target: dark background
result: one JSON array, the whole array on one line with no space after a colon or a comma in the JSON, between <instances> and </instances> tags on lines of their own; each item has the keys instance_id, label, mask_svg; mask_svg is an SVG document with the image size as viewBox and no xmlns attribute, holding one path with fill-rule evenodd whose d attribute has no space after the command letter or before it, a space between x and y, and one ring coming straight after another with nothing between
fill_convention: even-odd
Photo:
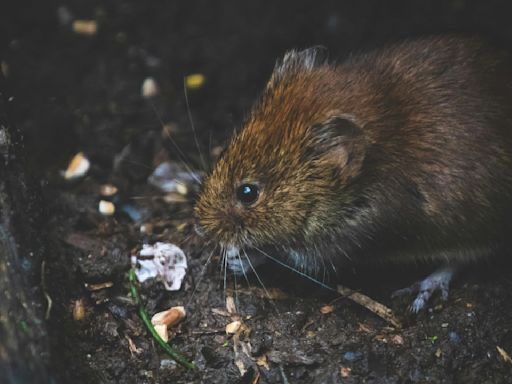
<instances>
[{"instance_id":1,"label":"dark background","mask_svg":"<svg viewBox=\"0 0 512 384\"><path fill-rule=\"evenodd\" d=\"M184 74L199 72L206 75L207 83L203 91L191 95L190 105L199 131L213 131L213 136L222 140L237 125L268 77L275 60L288 49L322 45L328 48L333 59L341 59L351 52L418 35L445 33L459 33L483 35L508 45L512 38L512 29L507 1L301 1L206 1L69 1L60 3L52 1L6 2L0 16L1 55L9 65L9 80L16 99L16 119L27 133L27 145L38 171L58 159L65 158L78 149L93 147L99 155L118 150L136 134L148 129L159 129L154 114L140 98L140 85L146 76L155 76L163 89L165 108L160 112L183 123L186 117L182 81ZM99 23L99 33L90 39L74 34L57 17L59 6L65 6L76 19L96 19Z\"/></svg>"}]
</instances>

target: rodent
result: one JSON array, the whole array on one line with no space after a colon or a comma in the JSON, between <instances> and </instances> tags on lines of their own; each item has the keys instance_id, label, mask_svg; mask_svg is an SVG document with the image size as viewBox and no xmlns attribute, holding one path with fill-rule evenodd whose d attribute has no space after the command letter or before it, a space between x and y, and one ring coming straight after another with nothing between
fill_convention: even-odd
<instances>
[{"instance_id":1,"label":"rodent","mask_svg":"<svg viewBox=\"0 0 512 384\"><path fill-rule=\"evenodd\" d=\"M395 262L402 263L432 262L439 265L451 265L487 257L506 249L509 242L512 216L512 62L508 53L491 47L481 39L444 36L406 41L367 53L353 55L340 64L329 63L321 48L289 52L277 64L266 87L238 134L234 136L203 185L195 209L200 231L229 255L263 251L291 266L313 276L324 268L336 270L349 263Z\"/></svg>"}]
</instances>

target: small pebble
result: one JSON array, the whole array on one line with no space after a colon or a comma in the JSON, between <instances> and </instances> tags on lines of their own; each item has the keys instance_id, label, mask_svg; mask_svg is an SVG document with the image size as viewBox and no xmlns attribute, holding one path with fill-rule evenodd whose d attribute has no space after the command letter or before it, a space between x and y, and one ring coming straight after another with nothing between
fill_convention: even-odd
<instances>
[{"instance_id":1,"label":"small pebble","mask_svg":"<svg viewBox=\"0 0 512 384\"><path fill-rule=\"evenodd\" d=\"M71 11L65 6L59 6L57 9L57 18L59 22L62 26L67 26L71 24L74 18L74 17Z\"/></svg>"},{"instance_id":2,"label":"small pebble","mask_svg":"<svg viewBox=\"0 0 512 384\"><path fill-rule=\"evenodd\" d=\"M460 342L460 338L456 332L452 331L448 333L449 341L456 344Z\"/></svg>"},{"instance_id":3,"label":"small pebble","mask_svg":"<svg viewBox=\"0 0 512 384\"><path fill-rule=\"evenodd\" d=\"M358 360L362 358L363 354L360 352L345 352L343 355L343 359L348 362L353 362Z\"/></svg>"},{"instance_id":4,"label":"small pebble","mask_svg":"<svg viewBox=\"0 0 512 384\"><path fill-rule=\"evenodd\" d=\"M160 368L163 369L168 368L172 368L176 367L176 363L174 360L168 359L164 359L160 361Z\"/></svg>"}]
</instances>

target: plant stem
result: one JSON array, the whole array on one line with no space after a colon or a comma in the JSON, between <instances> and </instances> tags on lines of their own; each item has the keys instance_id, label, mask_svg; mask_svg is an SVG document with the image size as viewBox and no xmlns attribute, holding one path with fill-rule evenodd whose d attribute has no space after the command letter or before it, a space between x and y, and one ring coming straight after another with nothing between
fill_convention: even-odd
<instances>
[{"instance_id":1,"label":"plant stem","mask_svg":"<svg viewBox=\"0 0 512 384\"><path fill-rule=\"evenodd\" d=\"M195 369L196 367L193 363L189 362L179 351L167 343L159 336L149 318L148 314L145 309L142 303L136 284L136 278L135 269L131 268L129 275L130 289L131 295L135 303L138 307L138 313L140 317L154 338L167 353L173 359L180 364L185 367L189 369Z\"/></svg>"}]
</instances>

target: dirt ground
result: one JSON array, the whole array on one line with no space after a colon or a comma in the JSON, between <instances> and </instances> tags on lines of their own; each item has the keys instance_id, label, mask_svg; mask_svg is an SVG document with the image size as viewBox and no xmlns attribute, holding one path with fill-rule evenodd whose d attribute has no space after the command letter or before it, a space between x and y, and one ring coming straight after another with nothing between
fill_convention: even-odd
<instances>
[{"instance_id":1,"label":"dirt ground","mask_svg":"<svg viewBox=\"0 0 512 384\"><path fill-rule=\"evenodd\" d=\"M42 232L49 244L45 264L45 289L53 301L48 322L51 343L52 371L58 383L511 383L512 366L498 349L512 354L512 268L506 260L468 267L454 283L448 302L435 298L426 311L414 316L407 311L408 300L391 300L390 294L432 271L432 267L349 270L342 282L393 308L405 326L395 329L371 312L272 263L258 270L269 295L253 275L248 281L228 275L226 283L217 258L194 234L192 221L193 189L186 195L168 196L146 182L154 167L166 159L179 165L178 151L161 131L168 130L195 170L202 170L191 128L187 105L197 131L201 151L212 160L242 119L267 79L275 61L289 48L325 45L336 60L352 52L401 38L432 33L460 32L485 35L505 43L512 43L512 28L506 2L434 1L370 1L280 2L142 1L128 0L112 2L73 0L65 2L15 2L0 17L3 70L15 96L15 123L24 130L31 172L40 179L46 203L46 224ZM146 282L139 287L149 314L180 304L187 309L187 319L174 329L171 343L198 366L190 371L172 361L147 332L129 295L128 273L131 258L144 244L159 241L177 243L188 256L189 269L181 291L167 292L160 282ZM61 176L71 157L82 150L92 162L87 176L71 182ZM98 212L101 185L111 183L118 187L116 215L107 217ZM150 100L141 97L141 85L147 77L155 78L161 92ZM201 73L205 80L201 87L188 90L188 106L184 92L184 76ZM96 20L96 33L79 33L73 30L73 20ZM225 334L226 324L240 319L243 328L234 336ZM225 304L233 299L238 313L229 313ZM83 319L76 313L85 308ZM109 283L98 290L97 283Z\"/></svg>"}]
</instances>

